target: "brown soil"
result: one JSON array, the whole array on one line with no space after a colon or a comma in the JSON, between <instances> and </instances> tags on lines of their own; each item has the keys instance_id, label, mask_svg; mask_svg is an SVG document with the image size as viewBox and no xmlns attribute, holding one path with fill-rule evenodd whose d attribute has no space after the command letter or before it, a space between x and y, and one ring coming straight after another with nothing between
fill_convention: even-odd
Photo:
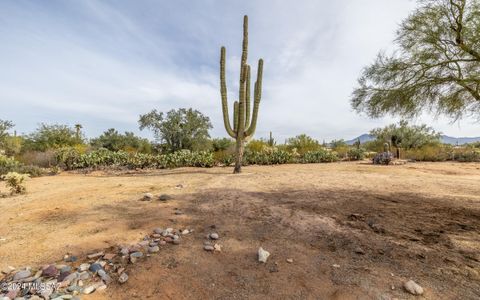
<instances>
[{"instance_id":1,"label":"brown soil","mask_svg":"<svg viewBox=\"0 0 480 300\"><path fill-rule=\"evenodd\" d=\"M124 285L112 284L105 292L92 294L88 299L357 299L423 298L409 295L402 288L402 283L412 278L425 289L424 299L479 299L480 292L480 164L436 163L419 163L385 167L359 163L245 167L241 175L231 175L232 168L192 169L126 173L64 174L33 179L28 182L28 194L0 199L0 267L35 265L61 260L65 253L81 255L119 244L137 242L155 227L194 228L195 232L184 237L181 245L166 247L158 254L129 267L130 280ZM213 231L219 232L223 252L209 253L202 249L206 234ZM139 200L144 192L171 194L175 198L164 203L159 201L145 202ZM266 265L256 262L256 252L260 246L272 253ZM173 213L178 207L186 214L178 216ZM286 258L294 258L294 263L287 263ZM181 183L185 188L174 188Z\"/></svg>"}]
</instances>

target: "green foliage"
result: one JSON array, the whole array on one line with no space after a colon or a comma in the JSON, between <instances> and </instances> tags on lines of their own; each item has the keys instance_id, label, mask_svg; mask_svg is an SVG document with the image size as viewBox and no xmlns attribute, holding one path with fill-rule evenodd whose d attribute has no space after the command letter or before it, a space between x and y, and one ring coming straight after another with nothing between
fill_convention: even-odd
<instances>
[{"instance_id":1,"label":"green foliage","mask_svg":"<svg viewBox=\"0 0 480 300\"><path fill-rule=\"evenodd\" d=\"M51 125L44 124L40 124L36 131L26 137L25 140L24 150L45 151L49 149L56 149L68 146L72 146L80 144L84 144L83 136L78 136L76 130L66 125L55 124Z\"/></svg>"},{"instance_id":2,"label":"green foliage","mask_svg":"<svg viewBox=\"0 0 480 300\"><path fill-rule=\"evenodd\" d=\"M292 153L288 152L289 151L282 150L275 148L264 148L263 150L254 152L247 149L245 153L244 160L245 164L269 165L280 164L293 163L293 158Z\"/></svg>"},{"instance_id":3,"label":"green foliage","mask_svg":"<svg viewBox=\"0 0 480 300\"><path fill-rule=\"evenodd\" d=\"M350 148L347 153L347 156L348 160L353 161L357 161L362 160L365 158L366 152L365 154L365 149L361 148Z\"/></svg>"},{"instance_id":4,"label":"green foliage","mask_svg":"<svg viewBox=\"0 0 480 300\"><path fill-rule=\"evenodd\" d=\"M390 143L397 148L409 149L422 147L429 144L438 144L440 141L440 133L435 132L432 128L424 124L422 125L409 125L407 121L400 121L398 125L394 123L383 128L378 128L374 129L369 133L374 136L375 136L376 140L383 143L386 142Z\"/></svg>"},{"instance_id":5,"label":"green foliage","mask_svg":"<svg viewBox=\"0 0 480 300\"><path fill-rule=\"evenodd\" d=\"M212 147L214 152L230 150L234 148L235 144L235 142L230 138L214 138L216 139L212 139Z\"/></svg>"},{"instance_id":6,"label":"green foliage","mask_svg":"<svg viewBox=\"0 0 480 300\"><path fill-rule=\"evenodd\" d=\"M291 138L288 139L286 143L289 150L293 151L294 148L300 155L303 155L308 152L316 151L322 149L322 147L317 140L314 139L305 134L302 134L295 137Z\"/></svg>"},{"instance_id":7,"label":"green foliage","mask_svg":"<svg viewBox=\"0 0 480 300\"><path fill-rule=\"evenodd\" d=\"M350 148L343 139L339 139L341 140L333 140L330 144L331 149L336 152L339 158L343 159L348 158L348 153L350 149Z\"/></svg>"},{"instance_id":8,"label":"green foliage","mask_svg":"<svg viewBox=\"0 0 480 300\"><path fill-rule=\"evenodd\" d=\"M98 137L91 140L90 144L96 149L103 148L113 151L139 152L142 153L152 153L152 148L151 144L147 139L135 136L134 132L125 132L124 134L120 134L118 131L113 128L110 128Z\"/></svg>"},{"instance_id":9,"label":"green foliage","mask_svg":"<svg viewBox=\"0 0 480 300\"><path fill-rule=\"evenodd\" d=\"M359 80L359 86L353 93L351 104L356 111L366 113L372 117L378 117L389 113L409 117L417 115L425 109L457 119L465 115L477 115L480 110L480 49L480 0L424 0L419 2L421 6L401 24L396 40L397 50L391 55L379 54L375 62L364 70Z\"/></svg>"},{"instance_id":10,"label":"green foliage","mask_svg":"<svg viewBox=\"0 0 480 300\"><path fill-rule=\"evenodd\" d=\"M261 139L251 139L246 146L246 150L255 153L262 152L266 150L271 148L267 142Z\"/></svg>"},{"instance_id":11,"label":"green foliage","mask_svg":"<svg viewBox=\"0 0 480 300\"><path fill-rule=\"evenodd\" d=\"M425 145L419 148L413 148L405 151L405 158L417 161L429 161L433 162L440 161L446 161L452 159L453 155L453 151L452 146L448 145L436 144L431 144L429 145Z\"/></svg>"},{"instance_id":12,"label":"green foliage","mask_svg":"<svg viewBox=\"0 0 480 300\"><path fill-rule=\"evenodd\" d=\"M58 164L68 170L87 168L94 169L109 167L127 168L131 169L144 168L162 168L195 167L212 167L214 164L214 158L212 153L203 151L197 152L192 152L188 150L183 150L168 154L158 155L139 153L130 153L122 151L112 151L103 148L83 154L81 154L73 148L64 148L57 151L57 158Z\"/></svg>"},{"instance_id":13,"label":"green foliage","mask_svg":"<svg viewBox=\"0 0 480 300\"><path fill-rule=\"evenodd\" d=\"M10 188L12 194L19 194L24 193L26 192L26 188L25 181L29 178L29 174L21 174L14 172L10 172L5 175L1 176L2 180L6 181L6 185Z\"/></svg>"},{"instance_id":14,"label":"green foliage","mask_svg":"<svg viewBox=\"0 0 480 300\"><path fill-rule=\"evenodd\" d=\"M146 128L152 130L157 140L163 145L166 152L172 153L181 150L202 151L209 150L211 146L208 132L212 127L210 119L197 110L181 108L177 110L171 110L164 116L163 112L158 112L157 110L153 110L149 113L140 116L139 123L141 131Z\"/></svg>"},{"instance_id":15,"label":"green foliage","mask_svg":"<svg viewBox=\"0 0 480 300\"><path fill-rule=\"evenodd\" d=\"M306 152L300 160L301 163L320 163L333 162L338 161L338 157L336 153L322 148L317 150L313 151Z\"/></svg>"},{"instance_id":16,"label":"green foliage","mask_svg":"<svg viewBox=\"0 0 480 300\"><path fill-rule=\"evenodd\" d=\"M0 154L0 175L9 173L19 169L21 166L21 164L12 157L10 157Z\"/></svg>"},{"instance_id":17,"label":"green foliage","mask_svg":"<svg viewBox=\"0 0 480 300\"><path fill-rule=\"evenodd\" d=\"M476 149L462 149L454 152L454 158L456 161L463 162L480 162L480 150Z\"/></svg>"}]
</instances>

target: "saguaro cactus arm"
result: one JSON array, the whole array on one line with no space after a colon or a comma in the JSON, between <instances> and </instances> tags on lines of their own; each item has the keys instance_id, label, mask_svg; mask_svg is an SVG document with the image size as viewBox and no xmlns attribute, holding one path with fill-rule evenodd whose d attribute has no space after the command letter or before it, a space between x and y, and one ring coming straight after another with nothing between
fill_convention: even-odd
<instances>
[{"instance_id":1,"label":"saguaro cactus arm","mask_svg":"<svg viewBox=\"0 0 480 300\"><path fill-rule=\"evenodd\" d=\"M250 126L248 128L245 134L247 136L251 136L255 132L256 128L259 106L261 99L262 86L263 66L263 59L260 59L258 62L257 77L257 81L255 82L254 93L254 101L253 112Z\"/></svg>"},{"instance_id":2,"label":"saguaro cactus arm","mask_svg":"<svg viewBox=\"0 0 480 300\"><path fill-rule=\"evenodd\" d=\"M220 69L220 84L222 103L222 107L224 123L225 128L227 132L232 138L236 138L236 135L232 128L230 123L228 110L227 91L225 75L225 61L226 51L225 47L221 47Z\"/></svg>"}]
</instances>

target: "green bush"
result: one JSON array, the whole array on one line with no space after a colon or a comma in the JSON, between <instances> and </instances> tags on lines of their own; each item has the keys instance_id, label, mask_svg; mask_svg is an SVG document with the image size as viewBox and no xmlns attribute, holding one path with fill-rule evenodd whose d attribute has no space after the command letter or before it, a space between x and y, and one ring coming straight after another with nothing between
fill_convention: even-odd
<instances>
[{"instance_id":1,"label":"green bush","mask_svg":"<svg viewBox=\"0 0 480 300\"><path fill-rule=\"evenodd\" d=\"M338 157L336 153L325 149L321 149L314 151L310 151L306 153L301 157L300 162L303 163L318 163L333 162L338 161Z\"/></svg>"},{"instance_id":2,"label":"green bush","mask_svg":"<svg viewBox=\"0 0 480 300\"><path fill-rule=\"evenodd\" d=\"M363 160L365 157L365 150L362 148L359 149L355 148L350 148L347 153L347 156L350 161L356 161Z\"/></svg>"},{"instance_id":3,"label":"green bush","mask_svg":"<svg viewBox=\"0 0 480 300\"><path fill-rule=\"evenodd\" d=\"M248 150L245 153L244 158L244 162L247 164L268 165L279 164L284 164L293 162L293 157L292 153L282 150L275 148L269 148L259 152L255 152Z\"/></svg>"},{"instance_id":4,"label":"green bush","mask_svg":"<svg viewBox=\"0 0 480 300\"><path fill-rule=\"evenodd\" d=\"M429 161L433 162L442 161L446 161L452 159L452 154L453 154L451 146L444 145L438 144L431 144L433 145L428 145L415 149L409 149L404 151L402 155L405 158L417 161Z\"/></svg>"},{"instance_id":5,"label":"green bush","mask_svg":"<svg viewBox=\"0 0 480 300\"><path fill-rule=\"evenodd\" d=\"M461 149L463 150L459 150L455 151L454 156L454 160L461 162L480 162L480 150L476 149Z\"/></svg>"},{"instance_id":6,"label":"green bush","mask_svg":"<svg viewBox=\"0 0 480 300\"><path fill-rule=\"evenodd\" d=\"M29 174L21 174L14 172L10 172L5 175L4 174L1 178L6 181L6 185L10 188L12 194L16 194L25 193L26 191L25 180L29 178Z\"/></svg>"},{"instance_id":7,"label":"green bush","mask_svg":"<svg viewBox=\"0 0 480 300\"><path fill-rule=\"evenodd\" d=\"M12 157L8 157L0 154L0 175L3 175L9 173L9 172L26 173L32 176L32 177L36 177L40 176L44 173L42 169L36 166L30 165L25 165L17 161Z\"/></svg>"}]
</instances>

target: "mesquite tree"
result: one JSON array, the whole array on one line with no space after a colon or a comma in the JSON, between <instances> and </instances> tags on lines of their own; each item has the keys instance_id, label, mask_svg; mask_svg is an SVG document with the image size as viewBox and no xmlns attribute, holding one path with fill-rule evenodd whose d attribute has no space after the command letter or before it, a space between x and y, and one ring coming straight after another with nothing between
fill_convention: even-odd
<instances>
[{"instance_id":1,"label":"mesquite tree","mask_svg":"<svg viewBox=\"0 0 480 300\"><path fill-rule=\"evenodd\" d=\"M220 84L224 124L227 132L232 138L236 139L236 160L234 173L240 173L242 164L245 141L250 138L254 134L256 127L258 115L258 111L261 98L263 66L263 59L258 59L257 80L254 86L254 98L253 111L251 116L250 99L250 67L247 63L248 47L248 17L244 15L242 53L240 69L239 101L234 101L233 112L233 129L231 126L228 110L227 91L225 76L225 60L226 52L225 47L221 47L220 72Z\"/></svg>"},{"instance_id":2,"label":"mesquite tree","mask_svg":"<svg viewBox=\"0 0 480 300\"><path fill-rule=\"evenodd\" d=\"M354 91L351 104L359 112L364 112L373 117L378 117L389 113L406 117L417 115L424 110L429 110L438 114L444 114L457 120L465 115L480 117L480 0L421 0L419 8L402 23L398 32L396 42L398 50L390 55L380 54L375 62L364 70L359 80L359 87Z\"/></svg>"}]
</instances>

